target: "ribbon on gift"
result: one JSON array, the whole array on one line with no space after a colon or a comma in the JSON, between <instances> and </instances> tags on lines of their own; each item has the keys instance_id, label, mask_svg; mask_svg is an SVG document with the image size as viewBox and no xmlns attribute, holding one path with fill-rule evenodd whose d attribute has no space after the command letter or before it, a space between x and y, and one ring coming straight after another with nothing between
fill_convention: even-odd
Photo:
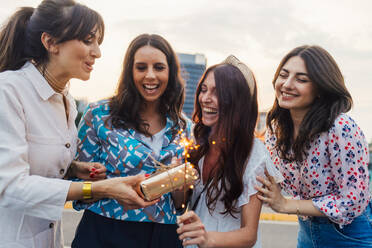
<instances>
[{"instance_id":1,"label":"ribbon on gift","mask_svg":"<svg viewBox=\"0 0 372 248\"><path fill-rule=\"evenodd\" d=\"M159 165L161 169L159 173L158 172L151 175L151 176L140 183L140 190L146 200L151 201L160 197L164 194L168 193L175 190L180 187L191 184L198 179L198 173L189 162L183 163L185 164L167 166L165 165Z\"/></svg>"}]
</instances>

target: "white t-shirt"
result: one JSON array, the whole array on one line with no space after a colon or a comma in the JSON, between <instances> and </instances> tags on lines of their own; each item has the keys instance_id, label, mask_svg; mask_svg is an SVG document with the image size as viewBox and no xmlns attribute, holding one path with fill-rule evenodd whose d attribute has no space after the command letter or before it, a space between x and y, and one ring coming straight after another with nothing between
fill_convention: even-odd
<instances>
[{"instance_id":1,"label":"white t-shirt","mask_svg":"<svg viewBox=\"0 0 372 248\"><path fill-rule=\"evenodd\" d=\"M257 137L254 142L248 163L243 176L243 183L244 187L243 192L237 200L237 207L241 208L245 204L249 203L249 198L258 192L254 188L255 185L262 185L256 179L257 175L265 177L264 172L266 167L270 175L274 176L277 182L282 181L283 178L279 171L275 168L270 158L270 156L265 146ZM199 216L207 231L227 232L241 228L241 222L240 213L235 213L236 219L229 214L225 215L219 214L225 209L222 201L217 201L215 210L210 215L206 202L206 190L202 192L204 187L201 181L196 186L192 198L192 204L196 201L200 194L200 198L195 210L195 213ZM261 246L260 232L258 230L257 241L254 248L260 248ZM202 173L203 167L204 157L199 161L198 165ZM190 247L198 247L196 246L187 246Z\"/></svg>"},{"instance_id":2,"label":"white t-shirt","mask_svg":"<svg viewBox=\"0 0 372 248\"><path fill-rule=\"evenodd\" d=\"M149 146L157 156L159 155L162 147L163 139L164 133L165 135L166 128L164 128L152 136L152 138L141 134L140 136L143 142Z\"/></svg>"}]
</instances>

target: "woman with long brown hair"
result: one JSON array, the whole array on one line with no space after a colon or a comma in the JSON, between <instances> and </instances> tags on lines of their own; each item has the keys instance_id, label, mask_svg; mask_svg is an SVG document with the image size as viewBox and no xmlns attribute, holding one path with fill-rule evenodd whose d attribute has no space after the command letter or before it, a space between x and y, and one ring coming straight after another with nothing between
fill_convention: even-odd
<instances>
[{"instance_id":1,"label":"woman with long brown hair","mask_svg":"<svg viewBox=\"0 0 372 248\"><path fill-rule=\"evenodd\" d=\"M107 177L112 178L125 178L133 175L144 174L150 174L156 171L155 160L169 166L174 158L181 158L183 151L179 145L180 137L179 132L183 132L190 134L191 121L186 119L182 113L184 94L184 83L180 75L180 68L177 57L169 43L161 35L151 34L143 34L136 37L130 44L126 52L116 94L109 99L90 104L86 110L79 126L79 132L78 159L82 161L103 163L107 169ZM177 193L172 194L168 193L164 195L152 206L132 211L113 199L103 199L91 204L75 202L74 207L79 210L85 209L84 214L75 235L72 247L142 247L146 248L181 247L176 231L176 209L173 197L177 198ZM183 197L183 192L179 192L178 196Z\"/></svg>"},{"instance_id":2,"label":"woman with long brown hair","mask_svg":"<svg viewBox=\"0 0 372 248\"><path fill-rule=\"evenodd\" d=\"M254 137L258 111L256 82L252 71L245 65L233 56L229 56L224 62L208 68L198 84L195 100L195 111L192 118L195 123L194 133L196 144L201 146L191 154L191 161L199 167L201 178L200 183L196 185L192 200L195 210L186 213L180 217L178 222L180 226L177 231L183 241L183 246L194 245L200 247L260 247L261 242L257 236L259 219L261 208L261 203L257 197L257 192L254 188L257 175L264 175L265 168L280 178L279 172L275 170L268 153L262 142Z\"/></svg>"},{"instance_id":3,"label":"woman with long brown hair","mask_svg":"<svg viewBox=\"0 0 372 248\"><path fill-rule=\"evenodd\" d=\"M282 173L285 179L281 186L293 199L284 198L281 194L281 189L269 175L269 180L259 178L266 188L256 187L263 195L257 196L264 202L268 203L272 209L278 212L289 214L297 214L300 224L297 247L305 248L312 247L372 247L372 212L370 200L368 169L368 145L362 131L351 117L346 114L352 107L352 98L345 85L344 79L336 62L326 50L318 46L305 46L293 48L281 61L274 76L273 84L276 96L275 102L267 117L267 131L265 141L273 161L276 166Z\"/></svg>"}]
</instances>

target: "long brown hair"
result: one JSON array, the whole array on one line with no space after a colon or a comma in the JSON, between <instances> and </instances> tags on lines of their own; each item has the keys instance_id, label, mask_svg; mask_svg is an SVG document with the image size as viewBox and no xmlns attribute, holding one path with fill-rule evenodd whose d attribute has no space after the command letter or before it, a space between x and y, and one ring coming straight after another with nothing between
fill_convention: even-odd
<instances>
[{"instance_id":1,"label":"long brown hair","mask_svg":"<svg viewBox=\"0 0 372 248\"><path fill-rule=\"evenodd\" d=\"M196 91L195 104L193 119L195 123L194 134L196 143L200 145L199 149L191 154L191 162L197 164L201 158L206 154L211 145L212 140L215 141L221 152L218 163L210 175L206 184L207 204L209 211L213 211L219 198L224 203L225 209L221 214L229 214L234 217L234 213L240 212L236 205L237 200L243 191L243 174L254 143L254 132L258 113L257 94L256 85L252 96L249 87L245 78L238 68L228 64L220 64L208 68L202 77L199 83ZM211 138L211 128L202 124L202 115L201 106L198 98L201 91L201 86L209 73L214 73L218 104L219 117L216 128L216 135Z\"/></svg>"},{"instance_id":2,"label":"long brown hair","mask_svg":"<svg viewBox=\"0 0 372 248\"><path fill-rule=\"evenodd\" d=\"M136 37L130 44L126 52L116 94L110 100L110 116L113 126L126 129L133 128L142 133L149 135L148 131L148 125L140 116L143 100L134 83L133 76L134 57L137 50L144 46L150 46L158 49L165 54L169 68L169 78L167 88L160 98L159 111L162 116L168 115L174 124L172 128L175 134L177 127L185 128L186 123L181 114L184 101L184 82L180 75L180 67L177 56L168 42L164 38L159 35L153 34L143 34Z\"/></svg>"},{"instance_id":3,"label":"long brown hair","mask_svg":"<svg viewBox=\"0 0 372 248\"><path fill-rule=\"evenodd\" d=\"M341 113L349 111L352 106L352 98L345 85L343 76L337 64L330 54L324 49L318 46L313 46L303 45L305 46L296 47L285 56L280 63L277 69L272 83L274 86L282 68L291 57L298 56L302 58L306 67L310 81L317 87L318 96L314 101L301 123L297 138L293 141L293 129L294 129L289 110L280 107L276 98L273 105L268 113L266 123L268 127L277 137L276 148L279 152L279 156L283 159L300 162L306 157L306 153L309 142L322 132L327 131L332 125L337 116ZM293 155L289 152L293 150Z\"/></svg>"},{"instance_id":4,"label":"long brown hair","mask_svg":"<svg viewBox=\"0 0 372 248\"><path fill-rule=\"evenodd\" d=\"M39 64L44 64L48 62L49 57L48 52L43 45L41 41L41 36L44 31L56 39L56 43L60 43L74 39L83 40L93 31L99 31L100 37L98 37L99 43L103 42L104 32L104 23L102 17L95 11L72 0L44 0L36 9L29 7L22 7L11 16L0 31L0 72L7 70L16 70L21 68L27 60L32 60Z\"/></svg>"}]
</instances>

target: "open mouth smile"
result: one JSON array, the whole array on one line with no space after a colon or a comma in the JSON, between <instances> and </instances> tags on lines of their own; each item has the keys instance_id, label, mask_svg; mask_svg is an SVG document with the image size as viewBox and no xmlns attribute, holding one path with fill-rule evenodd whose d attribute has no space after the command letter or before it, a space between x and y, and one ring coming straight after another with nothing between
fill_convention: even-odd
<instances>
[{"instance_id":1,"label":"open mouth smile","mask_svg":"<svg viewBox=\"0 0 372 248\"><path fill-rule=\"evenodd\" d=\"M203 107L202 110L205 114L217 114L218 112L218 110L214 108L207 107Z\"/></svg>"},{"instance_id":2,"label":"open mouth smile","mask_svg":"<svg viewBox=\"0 0 372 248\"><path fill-rule=\"evenodd\" d=\"M151 84L153 85L145 84L144 83L143 88L146 90L151 90L158 89L160 85L156 84L157 85Z\"/></svg>"},{"instance_id":3,"label":"open mouth smile","mask_svg":"<svg viewBox=\"0 0 372 248\"><path fill-rule=\"evenodd\" d=\"M282 96L287 97L295 97L298 95L294 94L293 94L285 92L281 92Z\"/></svg>"},{"instance_id":4,"label":"open mouth smile","mask_svg":"<svg viewBox=\"0 0 372 248\"><path fill-rule=\"evenodd\" d=\"M159 88L160 88L160 84L143 84L142 86L146 93L148 94L152 94L156 93Z\"/></svg>"},{"instance_id":5,"label":"open mouth smile","mask_svg":"<svg viewBox=\"0 0 372 248\"><path fill-rule=\"evenodd\" d=\"M86 65L88 70L91 71L93 70L93 66L94 62L92 63L86 62L85 65Z\"/></svg>"}]
</instances>

